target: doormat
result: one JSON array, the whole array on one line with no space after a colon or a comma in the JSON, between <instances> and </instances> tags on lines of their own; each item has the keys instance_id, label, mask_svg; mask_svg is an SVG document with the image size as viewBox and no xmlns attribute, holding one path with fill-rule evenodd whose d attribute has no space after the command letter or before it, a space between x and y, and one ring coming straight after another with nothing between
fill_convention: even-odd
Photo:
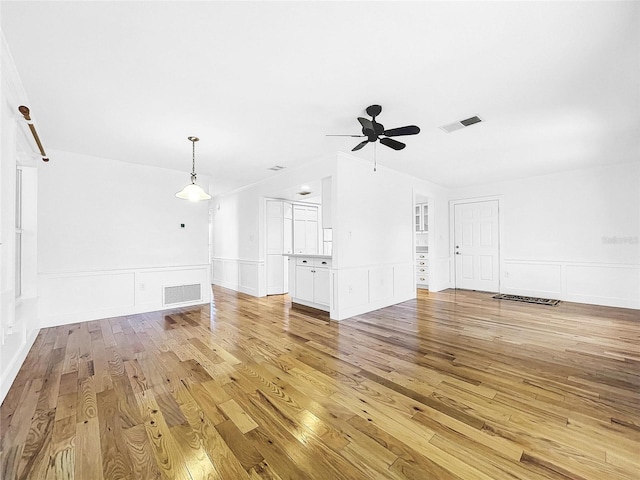
<instances>
[{"instance_id":1,"label":"doormat","mask_svg":"<svg viewBox=\"0 0 640 480\"><path fill-rule=\"evenodd\" d=\"M492 298L503 300L509 300L550 306L557 306L561 301L553 299L548 299L515 295L505 294L497 294Z\"/></svg>"}]
</instances>

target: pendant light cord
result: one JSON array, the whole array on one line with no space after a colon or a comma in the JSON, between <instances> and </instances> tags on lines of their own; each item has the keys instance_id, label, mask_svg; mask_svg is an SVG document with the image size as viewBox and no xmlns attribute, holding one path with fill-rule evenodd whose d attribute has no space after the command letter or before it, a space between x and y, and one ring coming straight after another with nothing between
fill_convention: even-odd
<instances>
[{"instance_id":1,"label":"pendant light cord","mask_svg":"<svg viewBox=\"0 0 640 480\"><path fill-rule=\"evenodd\" d=\"M192 185L196 183L195 162L195 144L196 140L192 136L190 139L192 142L192 170L191 177Z\"/></svg>"}]
</instances>

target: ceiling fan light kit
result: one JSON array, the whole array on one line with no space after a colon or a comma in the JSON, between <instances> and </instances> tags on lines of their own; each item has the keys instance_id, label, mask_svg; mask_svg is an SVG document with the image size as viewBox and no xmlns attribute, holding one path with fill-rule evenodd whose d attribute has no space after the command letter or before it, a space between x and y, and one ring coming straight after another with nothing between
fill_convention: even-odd
<instances>
[{"instance_id":1,"label":"ceiling fan light kit","mask_svg":"<svg viewBox=\"0 0 640 480\"><path fill-rule=\"evenodd\" d=\"M198 137L191 136L187 139L192 142L192 162L191 183L184 187L181 191L176 193L176 197L194 202L206 200L210 200L211 196L205 192L203 188L196 183L197 175L195 172L195 142L199 141Z\"/></svg>"}]
</instances>

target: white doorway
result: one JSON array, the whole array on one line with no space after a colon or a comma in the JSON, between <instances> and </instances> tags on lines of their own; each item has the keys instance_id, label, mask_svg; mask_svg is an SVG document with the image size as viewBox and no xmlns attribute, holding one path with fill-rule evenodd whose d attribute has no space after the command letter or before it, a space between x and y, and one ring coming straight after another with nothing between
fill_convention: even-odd
<instances>
[{"instance_id":1,"label":"white doorway","mask_svg":"<svg viewBox=\"0 0 640 480\"><path fill-rule=\"evenodd\" d=\"M493 292L499 292L500 285L499 258L500 253L499 200L494 200L460 202L454 203L454 246L455 288Z\"/></svg>"}]
</instances>

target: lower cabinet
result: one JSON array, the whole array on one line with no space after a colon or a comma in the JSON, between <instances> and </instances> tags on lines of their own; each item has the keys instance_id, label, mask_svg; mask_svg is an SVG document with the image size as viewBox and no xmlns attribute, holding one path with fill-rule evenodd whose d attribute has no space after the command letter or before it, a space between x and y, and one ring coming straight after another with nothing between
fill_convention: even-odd
<instances>
[{"instance_id":1,"label":"lower cabinet","mask_svg":"<svg viewBox=\"0 0 640 480\"><path fill-rule=\"evenodd\" d=\"M417 251L416 256L417 261L416 270L416 284L417 288L428 289L429 280L428 261L428 255L426 251Z\"/></svg>"},{"instance_id":2,"label":"lower cabinet","mask_svg":"<svg viewBox=\"0 0 640 480\"><path fill-rule=\"evenodd\" d=\"M316 258L296 257L292 272L295 279L295 287L290 290L293 303L298 303L327 311L330 309L330 285L329 268L331 264L331 258Z\"/></svg>"}]
</instances>

